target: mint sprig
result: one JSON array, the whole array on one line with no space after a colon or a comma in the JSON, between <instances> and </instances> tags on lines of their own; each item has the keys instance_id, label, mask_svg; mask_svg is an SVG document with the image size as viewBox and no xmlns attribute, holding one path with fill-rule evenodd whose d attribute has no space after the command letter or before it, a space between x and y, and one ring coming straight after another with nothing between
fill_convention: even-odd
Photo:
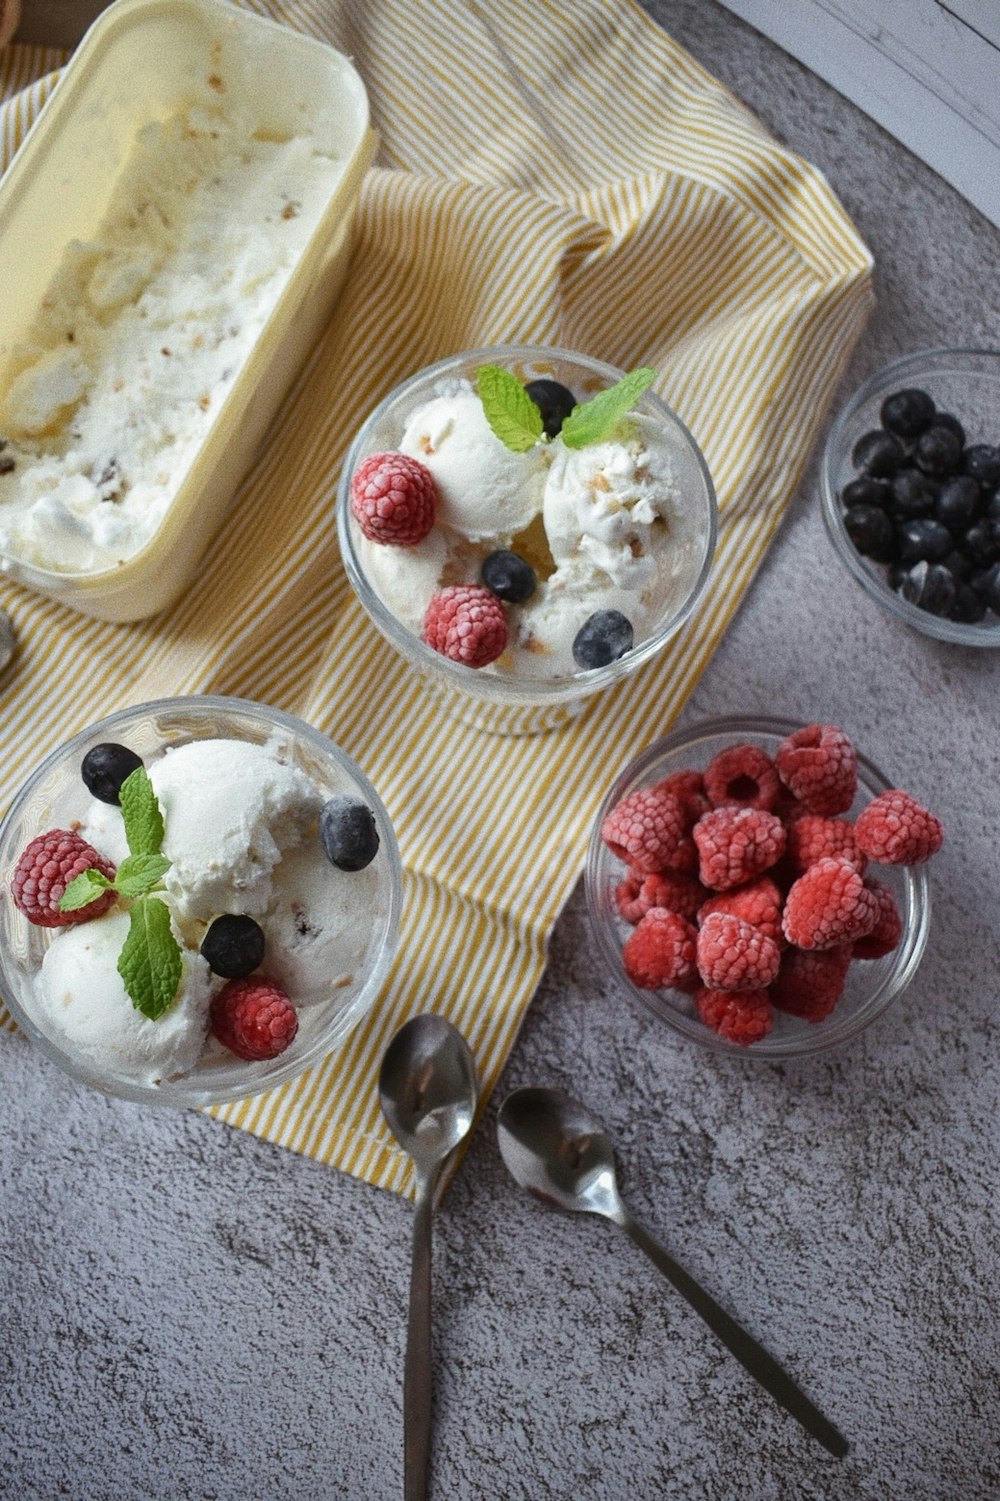
<instances>
[{"instance_id":1,"label":"mint sprig","mask_svg":"<svg viewBox=\"0 0 1000 1501\"><path fill-rule=\"evenodd\" d=\"M601 441L608 436L632 408L640 397L656 378L656 372L646 367L640 367L626 375L614 385L598 393L586 402L575 406L563 423L560 435L565 446L575 450Z\"/></svg>"},{"instance_id":2,"label":"mint sprig","mask_svg":"<svg viewBox=\"0 0 1000 1501\"><path fill-rule=\"evenodd\" d=\"M496 364L486 364L477 370L476 387L488 423L501 442L513 452L526 452L541 439L544 430L541 412L522 384L512 372Z\"/></svg>"},{"instance_id":3,"label":"mint sprig","mask_svg":"<svg viewBox=\"0 0 1000 1501\"><path fill-rule=\"evenodd\" d=\"M172 862L162 852L164 818L145 768L138 767L123 781L119 796L130 854L121 862L113 881L96 869L87 869L68 884L59 901L60 911L77 911L110 889L129 906L130 928L116 966L135 1008L154 1021L168 1008L177 992L183 965L181 949L171 929L169 908L155 893L164 889L162 879Z\"/></svg>"}]
</instances>

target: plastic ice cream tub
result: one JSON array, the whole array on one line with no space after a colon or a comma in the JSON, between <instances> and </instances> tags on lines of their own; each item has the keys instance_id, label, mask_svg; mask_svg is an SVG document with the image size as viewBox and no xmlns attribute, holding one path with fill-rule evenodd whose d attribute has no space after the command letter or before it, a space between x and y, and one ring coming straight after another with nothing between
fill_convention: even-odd
<instances>
[{"instance_id":1,"label":"plastic ice cream tub","mask_svg":"<svg viewBox=\"0 0 1000 1501\"><path fill-rule=\"evenodd\" d=\"M348 58L323 43L218 0L118 0L92 25L0 184L0 283L4 288L0 320L0 569L29 587L95 617L116 621L144 618L169 605L190 581L290 384L329 317L349 261L354 203L375 146L364 85ZM163 484L144 511L153 476ZM22 525L37 492L41 508Z\"/></svg>"}]
</instances>

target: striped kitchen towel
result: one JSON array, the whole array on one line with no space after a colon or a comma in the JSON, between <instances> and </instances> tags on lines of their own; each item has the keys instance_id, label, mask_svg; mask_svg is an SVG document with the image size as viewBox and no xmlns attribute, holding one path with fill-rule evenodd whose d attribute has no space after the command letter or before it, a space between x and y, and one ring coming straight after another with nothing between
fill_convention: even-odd
<instances>
[{"instance_id":1,"label":"striped kitchen towel","mask_svg":"<svg viewBox=\"0 0 1000 1501\"><path fill-rule=\"evenodd\" d=\"M776 143L747 111L630 0L366 0L254 0L253 8L351 54L368 88L382 150L362 189L355 257L336 312L238 497L240 524L217 537L194 588L171 610L137 625L103 625L5 582L0 598L14 619L23 648L0 684L0 807L44 753L91 720L140 700L206 691L260 699L302 716L340 742L372 777L396 825L405 867L405 909L399 954L379 1005L339 1051L272 1094L216 1110L221 1119L397 1191L410 1190L409 1168L381 1122L375 1084L383 1047L407 1016L428 1009L450 1016L471 1042L487 1093L497 1080L544 967L548 935L582 868L585 843L599 799L620 767L673 722L740 602L796 488L836 383L872 305L870 256L819 172ZM657 660L560 731L522 738L496 737L442 714L368 622L349 589L337 554L331 502L346 446L368 409L407 373L457 350L510 341L566 345L625 368L646 365L703 448L721 501L721 538L709 590L693 619ZM0 57L4 164L51 89L62 55L16 45Z\"/></svg>"}]
</instances>

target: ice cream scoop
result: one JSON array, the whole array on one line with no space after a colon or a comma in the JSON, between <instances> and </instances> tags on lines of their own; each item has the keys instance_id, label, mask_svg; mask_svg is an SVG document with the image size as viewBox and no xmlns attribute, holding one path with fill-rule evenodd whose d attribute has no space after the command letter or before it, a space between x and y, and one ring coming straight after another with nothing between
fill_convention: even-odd
<instances>
[{"instance_id":1,"label":"ice cream scoop","mask_svg":"<svg viewBox=\"0 0 1000 1501\"><path fill-rule=\"evenodd\" d=\"M742 1365L799 1423L831 1453L840 1458L849 1450L846 1439L816 1408L772 1356L705 1291L626 1208L618 1191L612 1147L599 1122L582 1104L556 1089L522 1088L507 1096L498 1115L498 1141L502 1158L515 1181L543 1203L570 1212L597 1214L617 1224L676 1288Z\"/></svg>"}]
</instances>

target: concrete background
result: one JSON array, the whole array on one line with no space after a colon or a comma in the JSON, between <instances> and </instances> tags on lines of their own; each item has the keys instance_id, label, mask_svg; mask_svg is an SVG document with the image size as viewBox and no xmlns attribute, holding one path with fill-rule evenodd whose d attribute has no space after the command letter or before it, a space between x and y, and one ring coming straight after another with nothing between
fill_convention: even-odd
<instances>
[{"instance_id":1,"label":"concrete background","mask_svg":"<svg viewBox=\"0 0 1000 1501\"><path fill-rule=\"evenodd\" d=\"M624 1003L602 977L578 888L554 935L548 972L493 1103L436 1222L433 1498L681 1498L685 1501L985 1501L1000 1494L998 1150L997 653L945 648L894 623L838 568L823 531L811 472L744 606L683 716L760 712L843 723L874 760L943 815L950 839L933 866L934 925L929 953L908 995L856 1042L808 1062L777 1066L707 1055ZM4 1332L0 1355L0 1496L16 1498L379 1501L401 1494L401 1380L411 1205L196 1114L151 1113L84 1091L17 1037L0 1038L0 1235ZM879 307L843 383L846 393L885 359L931 344L995 345L1000 314L1000 234L860 112L711 0L647 0L650 12L789 144L823 169L877 257ZM558 1083L587 1099L616 1141L625 1196L697 1277L783 1360L854 1445L837 1463L776 1409L612 1226L548 1214L512 1187L495 1148L495 1108L511 1087Z\"/></svg>"}]
</instances>

